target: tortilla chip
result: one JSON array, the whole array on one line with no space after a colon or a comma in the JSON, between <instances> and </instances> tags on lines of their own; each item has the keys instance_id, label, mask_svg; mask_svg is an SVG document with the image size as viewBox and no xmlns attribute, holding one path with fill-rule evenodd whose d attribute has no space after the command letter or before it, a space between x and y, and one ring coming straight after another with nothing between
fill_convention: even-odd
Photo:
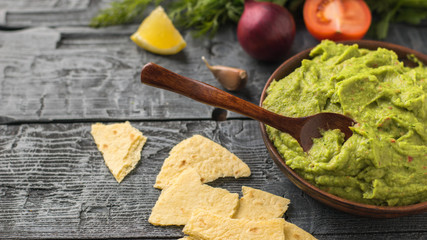
<instances>
[{"instance_id":1,"label":"tortilla chip","mask_svg":"<svg viewBox=\"0 0 427 240\"><path fill-rule=\"evenodd\" d=\"M118 182L120 183L128 173L134 169L141 157L141 151L147 139L140 131L130 125L130 124L127 120L125 123L121 123L106 125L98 123L92 125L91 133L100 152L102 153L104 160L110 171Z\"/></svg>"},{"instance_id":2,"label":"tortilla chip","mask_svg":"<svg viewBox=\"0 0 427 240\"><path fill-rule=\"evenodd\" d=\"M190 218L194 209L203 208L222 216L231 217L236 211L238 204L238 193L231 193L224 189L216 188L203 184L200 179L200 176L195 169L189 168L180 175L174 184L162 191L156 203L148 220L152 225L185 225Z\"/></svg>"},{"instance_id":3,"label":"tortilla chip","mask_svg":"<svg viewBox=\"0 0 427 240\"><path fill-rule=\"evenodd\" d=\"M304 230L300 228L294 224L287 222L286 221L284 225L285 231L285 239L298 240L316 240L316 238L309 233Z\"/></svg>"},{"instance_id":4,"label":"tortilla chip","mask_svg":"<svg viewBox=\"0 0 427 240\"><path fill-rule=\"evenodd\" d=\"M260 240L264 239L269 240L273 239L276 240L285 239L284 231L285 221L283 218L276 218L265 220L254 221L246 219L233 219L226 217L217 215L211 212L201 209L196 209L193 213L190 219L183 229L184 233L189 235L198 239L210 240L225 239L229 240L238 239L253 239Z\"/></svg>"},{"instance_id":5,"label":"tortilla chip","mask_svg":"<svg viewBox=\"0 0 427 240\"><path fill-rule=\"evenodd\" d=\"M244 218L254 220L263 220L273 218L279 218L283 216L288 207L290 200L267 192L249 187L242 186L243 197L239 201L239 207L237 211L234 216L234 218L239 219Z\"/></svg>"},{"instance_id":6,"label":"tortilla chip","mask_svg":"<svg viewBox=\"0 0 427 240\"><path fill-rule=\"evenodd\" d=\"M170 151L170 155L164 162L161 170L157 177L154 187L156 188L163 189L171 185L178 176L185 170L189 168L194 168L199 174L203 183L210 182L222 177L233 176L236 178L249 176L251 173L249 167L241 160L236 156L220 145L200 135L194 135L194 136L183 141L178 144Z\"/></svg>"}]
</instances>

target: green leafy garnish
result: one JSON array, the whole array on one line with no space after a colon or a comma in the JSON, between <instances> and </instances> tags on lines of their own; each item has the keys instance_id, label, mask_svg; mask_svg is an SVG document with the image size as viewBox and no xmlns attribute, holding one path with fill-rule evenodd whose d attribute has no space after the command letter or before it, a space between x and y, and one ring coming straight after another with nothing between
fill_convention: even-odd
<instances>
[{"instance_id":1,"label":"green leafy garnish","mask_svg":"<svg viewBox=\"0 0 427 240\"><path fill-rule=\"evenodd\" d=\"M202 36L208 33L211 37L216 33L219 27L229 22L238 22L239 19L243 11L244 1L242 0L205 0L201 1L195 0L180 0L172 4L170 8L171 10L169 15L179 27L192 28L195 30L195 36Z\"/></svg>"},{"instance_id":2,"label":"green leafy garnish","mask_svg":"<svg viewBox=\"0 0 427 240\"><path fill-rule=\"evenodd\" d=\"M222 25L230 22L237 23L243 11L244 5L244 0L178 0L172 2L167 8L169 15L176 25L180 27L193 29L196 36L203 36L207 34L212 37ZM95 27L102 27L130 23L137 21L142 21L146 7L151 4L160 4L165 0L122 0L113 2L110 7L103 10L91 20L90 26ZM304 0L263 0L273 2L282 6L287 3L291 4L293 8L297 7L302 4Z\"/></svg>"},{"instance_id":3,"label":"green leafy garnish","mask_svg":"<svg viewBox=\"0 0 427 240\"><path fill-rule=\"evenodd\" d=\"M203 36L207 34L211 37L218 31L219 27L224 25L229 22L236 23L239 21L244 9L244 0L177 0L170 7L169 15L179 27L190 28L194 30L195 36ZM258 0L261 1L272 2L279 5L284 6L286 3L293 2L295 7L303 3L303 0L295 0L291 1L285 0Z\"/></svg>"},{"instance_id":4,"label":"green leafy garnish","mask_svg":"<svg viewBox=\"0 0 427 240\"><path fill-rule=\"evenodd\" d=\"M229 23L237 23L244 9L244 0L178 0L174 1L167 1L172 3L166 9L174 23L179 27L194 29L195 36L203 36L207 34L212 37L222 25ZM427 0L365 0L374 16L374 20L371 27L375 33L375 37L379 39L384 39L387 35L390 22L403 22L411 24L418 24L423 20L427 18ZM103 27L142 21L147 7L151 4L157 5L166 1L164 0L122 0L113 2L110 7L105 9L101 10L99 14L92 19L90 26L95 27ZM262 0L272 2L286 7L296 16L302 16L301 11L304 0Z\"/></svg>"},{"instance_id":5,"label":"green leafy garnish","mask_svg":"<svg viewBox=\"0 0 427 240\"><path fill-rule=\"evenodd\" d=\"M117 1L111 2L110 7L105 9L101 10L99 14L92 19L89 25L92 27L104 27L113 25L117 25L129 23L138 20L143 20L144 12L147 6L153 2L153 0L122 0L121 2Z\"/></svg>"},{"instance_id":6,"label":"green leafy garnish","mask_svg":"<svg viewBox=\"0 0 427 240\"><path fill-rule=\"evenodd\" d=\"M374 16L378 16L380 18L371 25L376 34L376 38L381 39L386 38L388 31L390 22L402 22L412 24L419 24L423 20L427 18L427 0L384 0L380 1L376 0L365 0Z\"/></svg>"}]
</instances>

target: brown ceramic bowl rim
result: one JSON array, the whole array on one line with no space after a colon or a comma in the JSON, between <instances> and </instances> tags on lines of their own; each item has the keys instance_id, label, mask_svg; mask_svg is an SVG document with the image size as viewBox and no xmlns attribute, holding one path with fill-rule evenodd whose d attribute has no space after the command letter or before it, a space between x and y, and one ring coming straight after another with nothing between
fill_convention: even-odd
<instances>
[{"instance_id":1,"label":"brown ceramic bowl rim","mask_svg":"<svg viewBox=\"0 0 427 240\"><path fill-rule=\"evenodd\" d=\"M358 215L383 218L395 217L427 212L427 202L420 203L404 206L380 206L358 203L336 196L320 189L310 183L301 177L290 168L285 162L267 135L265 125L260 123L263 139L274 161L290 180L301 189L314 198L325 204L342 211ZM266 90L273 80L277 79L279 80L293 71L300 66L303 59L307 59L312 47L293 56L280 65L269 78L262 92L259 105L261 106L267 94ZM399 58L406 58L407 54L413 54L421 61L427 65L427 56L416 51L402 46L386 42L367 40L360 40L356 41L343 41L342 44L358 44L360 48L375 49L379 47L393 50L398 54Z\"/></svg>"}]
</instances>

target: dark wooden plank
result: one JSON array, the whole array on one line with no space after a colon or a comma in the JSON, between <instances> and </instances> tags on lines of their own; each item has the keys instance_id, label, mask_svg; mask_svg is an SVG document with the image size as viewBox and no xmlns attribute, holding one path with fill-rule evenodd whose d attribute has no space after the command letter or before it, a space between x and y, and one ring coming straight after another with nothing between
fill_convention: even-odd
<instances>
[{"instance_id":1,"label":"dark wooden plank","mask_svg":"<svg viewBox=\"0 0 427 240\"><path fill-rule=\"evenodd\" d=\"M147 221L151 209L160 192L152 187L155 177L171 147L183 139L199 132L218 141L237 153L241 148L242 158L246 156L248 146L253 146L249 151L254 156L260 156L259 151L263 152L262 157L266 158L266 153L260 140L246 135L258 136L257 125L242 122L235 124L225 124L225 132L214 122L162 122L160 123L142 123L134 124L148 136L148 141L143 151L141 163L122 184L117 184L106 167L89 134L90 124L49 124L1 126L1 178L0 224L3 237L30 237L36 235L40 237L98 237L102 238L113 237L155 237L160 236L177 237L181 236L180 228L174 227L163 228L151 226ZM259 179L258 185L263 184L261 171L254 171L253 178L240 181L226 179L216 184L227 185L232 190L239 191L242 183ZM257 162L258 158L253 158L252 169L264 169L265 161ZM234 134L243 141L239 144L234 145L228 134ZM268 168L272 168L272 162L268 160Z\"/></svg>"},{"instance_id":2,"label":"dark wooden plank","mask_svg":"<svg viewBox=\"0 0 427 240\"><path fill-rule=\"evenodd\" d=\"M256 187L291 199L291 205L285 218L310 232L320 239L361 239L362 233L374 236L422 236L426 233L427 219L425 214L396 219L370 219L357 217L336 211L313 200L294 186L278 169L268 155L261 138L258 124L251 120L233 120L224 122L203 121L139 122L131 122L149 138L143 150L140 164L121 184L117 184L105 165L90 136L90 123L56 124L34 124L0 125L0 235L4 238L128 238L134 237L150 239L160 237L177 238L182 235L180 227L154 227L146 221L160 192L152 187L159 170L170 149L180 141L195 134L202 134L220 143L245 161L252 170L252 177L239 179L224 178L209 184L213 186L225 188L233 192L240 192L242 185Z\"/></svg>"},{"instance_id":3,"label":"dark wooden plank","mask_svg":"<svg viewBox=\"0 0 427 240\"><path fill-rule=\"evenodd\" d=\"M89 0L69 0L65 1L61 0L2 0L0 4L0 25L5 26L10 28L31 27L37 26L86 25L90 20L98 11L100 9L108 5L111 1Z\"/></svg>"},{"instance_id":4,"label":"dark wooden plank","mask_svg":"<svg viewBox=\"0 0 427 240\"><path fill-rule=\"evenodd\" d=\"M267 79L280 63L267 63L259 62L251 58L242 50L237 41L234 25L222 29L219 34L212 39L194 39L189 31L182 31L188 44L187 48L179 54L172 56L161 56L149 53L137 47L129 38L139 25L127 25L96 29L86 27L90 19L100 9L107 6L110 1L87 0L53 1L44 0L24 1L13 1L9 0L0 2L4 18L0 25L11 28L23 26L32 28L19 31L0 31L0 100L4 103L0 107L0 123L31 121L48 121L78 119L129 119L133 120L162 119L211 119L213 108L172 93L139 84L139 71L145 63L152 61L183 75L206 82L217 87L222 88L200 60L200 56L205 56L213 64L220 64L243 68L249 72L249 81L246 88L234 94L254 103L258 103L261 92ZM392 26L387 41L404 45L427 54L427 48L423 41L427 36L427 26L412 26L400 24ZM298 22L296 38L288 57L314 45L318 42L305 30L303 23ZM230 112L229 117L242 117Z\"/></svg>"},{"instance_id":5,"label":"dark wooden plank","mask_svg":"<svg viewBox=\"0 0 427 240\"><path fill-rule=\"evenodd\" d=\"M206 56L212 64L222 64L246 69L249 73L249 81L247 87L234 94L253 103L258 103L261 92L267 79L280 63L263 63L250 58L240 47L236 39L234 28L230 26L212 39L194 39L189 32L183 31L188 47L175 56L161 56L149 53L137 47L128 37L136 30L137 25L128 25L124 27L114 27L106 29L94 29L86 27L36 28L19 31L3 31L0 35L0 98L3 103L0 107L1 123L17 121L47 121L77 119L128 119L132 120L177 119L211 119L213 108L196 102L176 94L140 84L139 75L141 67L148 62L154 62L178 73L207 83L217 87L222 88L201 61L200 56ZM427 46L422 42L427 36L427 27L409 27L405 25L395 25L391 30L388 40L427 53ZM289 56L318 43L305 30L300 28ZM230 112L229 117L242 117ZM404 29L406 34L401 34Z\"/></svg>"},{"instance_id":6,"label":"dark wooden plank","mask_svg":"<svg viewBox=\"0 0 427 240\"><path fill-rule=\"evenodd\" d=\"M222 88L205 66L200 57L204 55L214 64L223 64L247 69L250 77L247 87L236 95L249 101L257 103L265 82L278 64L259 63L249 58L243 53L235 40L234 31L226 31L213 39L193 39L189 33L185 35L189 46L182 52L174 56L161 56L149 53L139 48L128 38L137 26L132 29L120 30L115 34L88 28L65 29L63 34L60 29L38 28L14 32L7 32L0 37L5 43L0 50L0 71L4 73L0 78L0 96L3 102L8 103L0 106L1 115L10 121L43 121L77 119L190 119L211 118L213 108L193 101L177 94L142 85L139 80L140 69L147 62L155 62L180 74L206 82L217 87Z\"/></svg>"}]
</instances>

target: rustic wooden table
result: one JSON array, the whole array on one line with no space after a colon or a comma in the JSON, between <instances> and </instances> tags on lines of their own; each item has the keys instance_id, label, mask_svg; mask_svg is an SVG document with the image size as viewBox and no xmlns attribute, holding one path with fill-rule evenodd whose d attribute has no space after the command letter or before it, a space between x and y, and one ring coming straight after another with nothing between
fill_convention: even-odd
<instances>
[{"instance_id":1,"label":"rustic wooden table","mask_svg":"<svg viewBox=\"0 0 427 240\"><path fill-rule=\"evenodd\" d=\"M182 236L181 227L156 227L146 222L160 191L152 187L163 161L172 147L182 140L195 134L202 134L225 146L248 164L252 171L252 177L235 180L231 178L220 179L209 184L239 193L242 185L256 187L291 199L291 205L285 217L288 221L296 224L320 239L427 239L427 213L395 219L372 219L354 216L327 207L314 200L293 185L279 170L269 156L262 140L257 121L228 112L226 121L221 121L215 109L176 94L143 85L139 82L140 69L145 63L152 61L176 72L221 88L199 58L203 55L213 64L221 64L247 69L250 77L246 88L233 94L257 104L265 82L279 63L269 64L253 60L239 47L233 25L224 29L213 39L194 39L190 32L182 31L188 45L180 54L165 57L149 53L137 47L129 38L139 25L130 25L96 29L87 27L89 20L109 1L85 0L1 0L0 6L0 238L22 239L59 238L101 238L175 239ZM119 185L108 170L90 135L90 125L95 122L119 122L128 120L148 137L139 166ZM427 54L427 26L392 25L387 41L403 45ZM318 42L308 34L303 24L299 23L296 38L289 56L314 45Z\"/></svg>"}]
</instances>

